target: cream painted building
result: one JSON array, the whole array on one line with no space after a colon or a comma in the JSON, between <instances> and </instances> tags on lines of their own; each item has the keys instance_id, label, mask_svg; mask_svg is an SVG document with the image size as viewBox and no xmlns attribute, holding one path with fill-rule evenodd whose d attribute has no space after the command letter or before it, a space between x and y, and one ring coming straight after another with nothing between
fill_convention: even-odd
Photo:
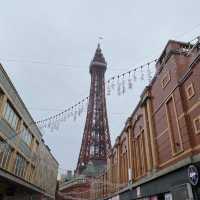
<instances>
[{"instance_id":1,"label":"cream painted building","mask_svg":"<svg viewBox=\"0 0 200 200\"><path fill-rule=\"evenodd\" d=\"M49 147L45 144L41 133L19 95L7 74L0 64L0 199L7 200L11 199L28 200L53 199L55 198L55 194L57 182L58 163L51 153Z\"/></svg>"}]
</instances>

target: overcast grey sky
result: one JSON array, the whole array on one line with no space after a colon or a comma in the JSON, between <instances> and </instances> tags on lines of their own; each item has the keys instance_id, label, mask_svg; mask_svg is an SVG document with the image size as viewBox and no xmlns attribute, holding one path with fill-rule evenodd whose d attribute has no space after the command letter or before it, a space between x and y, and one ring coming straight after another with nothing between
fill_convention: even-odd
<instances>
[{"instance_id":1,"label":"overcast grey sky","mask_svg":"<svg viewBox=\"0 0 200 200\"><path fill-rule=\"evenodd\" d=\"M0 25L1 29L0 34L0 60L13 82L22 98L36 121L55 113L55 111L43 111L50 108L54 110L67 108L89 94L90 79L89 70L89 64L94 54L97 44L97 40L98 36L103 36L102 46L104 55L108 63L108 68L106 74L107 78L132 68L138 65L157 57L169 39L175 39L187 41L200 34L200 14L199 10L200 4L200 0L170 0L166 1L156 0L147 1L143 0L102 0L100 1L93 0L0 0ZM45 135L45 139L59 163L61 168L72 169L76 167L83 131L85 120L85 113L75 122L70 120L63 124L58 132L53 133L46 131ZM116 135L119 135L127 118L133 110L146 83L140 81L134 84L134 88L123 96L118 97L115 93L107 98L107 102L110 131L113 145ZM33 63L30 61L38 61L47 63L49 64L39 64ZM71 66L69 67L61 66L56 64L63 64ZM19 62L12 62L8 59L14 59Z\"/></svg>"}]
</instances>

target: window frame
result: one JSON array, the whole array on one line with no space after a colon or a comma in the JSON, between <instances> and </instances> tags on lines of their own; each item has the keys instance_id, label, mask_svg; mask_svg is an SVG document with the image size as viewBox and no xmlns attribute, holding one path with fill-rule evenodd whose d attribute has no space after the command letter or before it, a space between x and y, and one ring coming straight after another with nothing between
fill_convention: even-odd
<instances>
[{"instance_id":1,"label":"window frame","mask_svg":"<svg viewBox=\"0 0 200 200\"><path fill-rule=\"evenodd\" d=\"M193 83L191 83L185 88L187 97L188 101L189 100L195 95L195 91L194 88ZM190 90L191 88L191 95L190 93L189 89Z\"/></svg>"},{"instance_id":2,"label":"window frame","mask_svg":"<svg viewBox=\"0 0 200 200\"><path fill-rule=\"evenodd\" d=\"M25 122L22 126L22 129L20 135L21 140L29 147L31 147L32 142L34 137L30 130L29 129L26 125Z\"/></svg>"},{"instance_id":3,"label":"window frame","mask_svg":"<svg viewBox=\"0 0 200 200\"><path fill-rule=\"evenodd\" d=\"M165 72L165 73L162 77L161 81L161 85L163 89L166 88L166 87L169 83L171 79L170 74L170 72L169 71ZM167 79L166 81L165 83L165 79Z\"/></svg>"},{"instance_id":4,"label":"window frame","mask_svg":"<svg viewBox=\"0 0 200 200\"><path fill-rule=\"evenodd\" d=\"M9 164L12 154L13 151L11 147L6 143L4 139L0 138L0 143L3 144L7 144L8 146L8 148L4 148L1 152L0 150L0 168L6 169L7 170L9 166Z\"/></svg>"},{"instance_id":5,"label":"window frame","mask_svg":"<svg viewBox=\"0 0 200 200\"><path fill-rule=\"evenodd\" d=\"M20 117L17 112L14 108L10 102L11 101L7 101L5 105L4 106L3 117L5 120L13 130L17 131L18 130L18 126L20 121ZM15 119L15 123L13 123L13 119Z\"/></svg>"},{"instance_id":6,"label":"window frame","mask_svg":"<svg viewBox=\"0 0 200 200\"><path fill-rule=\"evenodd\" d=\"M200 115L198 116L193 119L193 127L194 125L195 134L200 134L200 128L198 129L197 125L196 127L196 123L198 120L200 124Z\"/></svg>"},{"instance_id":7,"label":"window frame","mask_svg":"<svg viewBox=\"0 0 200 200\"><path fill-rule=\"evenodd\" d=\"M28 160L27 162L26 158L24 158L21 154L17 153L14 166L14 174L19 177L24 178L26 177L27 170L28 164Z\"/></svg>"}]
</instances>

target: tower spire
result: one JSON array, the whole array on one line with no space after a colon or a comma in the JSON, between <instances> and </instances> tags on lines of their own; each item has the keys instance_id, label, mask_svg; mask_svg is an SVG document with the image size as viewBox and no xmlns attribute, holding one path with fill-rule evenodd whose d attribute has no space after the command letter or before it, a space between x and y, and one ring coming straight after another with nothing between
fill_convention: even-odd
<instances>
[{"instance_id":1,"label":"tower spire","mask_svg":"<svg viewBox=\"0 0 200 200\"><path fill-rule=\"evenodd\" d=\"M111 148L111 145L109 129L107 115L106 103L105 92L105 80L104 76L107 68L107 64L104 57L99 43L98 44L94 56L90 64L91 83L89 101L87 111L86 121L84 130L80 152L76 172L79 174L94 175L104 169L107 163L107 159L108 153Z\"/></svg>"},{"instance_id":2,"label":"tower spire","mask_svg":"<svg viewBox=\"0 0 200 200\"><path fill-rule=\"evenodd\" d=\"M101 68L105 70L106 70L107 66L107 64L103 55L102 50L100 46L100 43L98 43L97 48L96 50L93 58L90 65L90 72L91 74L91 70L94 68L100 69Z\"/></svg>"}]
</instances>

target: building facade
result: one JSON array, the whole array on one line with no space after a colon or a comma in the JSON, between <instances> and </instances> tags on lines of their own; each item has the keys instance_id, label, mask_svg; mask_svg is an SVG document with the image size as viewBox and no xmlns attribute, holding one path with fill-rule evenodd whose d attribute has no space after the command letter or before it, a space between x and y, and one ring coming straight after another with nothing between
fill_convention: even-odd
<instances>
[{"instance_id":1,"label":"building facade","mask_svg":"<svg viewBox=\"0 0 200 200\"><path fill-rule=\"evenodd\" d=\"M200 199L199 173L200 161L200 41L193 45L189 43L180 42L171 40L167 44L156 64L156 73L150 84L146 87L141 96L140 101L130 117L128 119L123 130L116 140L109 157L107 170L99 176L98 176L93 184L94 195L92 199L118 199L122 200L131 199L154 200L177 200Z\"/></svg>"},{"instance_id":2,"label":"building facade","mask_svg":"<svg viewBox=\"0 0 200 200\"><path fill-rule=\"evenodd\" d=\"M14 200L24 200L55 199L55 195L58 169L58 163L53 156L48 146L44 142L41 132L35 123L7 74L0 64L0 199L7 200L11 199Z\"/></svg>"}]
</instances>

